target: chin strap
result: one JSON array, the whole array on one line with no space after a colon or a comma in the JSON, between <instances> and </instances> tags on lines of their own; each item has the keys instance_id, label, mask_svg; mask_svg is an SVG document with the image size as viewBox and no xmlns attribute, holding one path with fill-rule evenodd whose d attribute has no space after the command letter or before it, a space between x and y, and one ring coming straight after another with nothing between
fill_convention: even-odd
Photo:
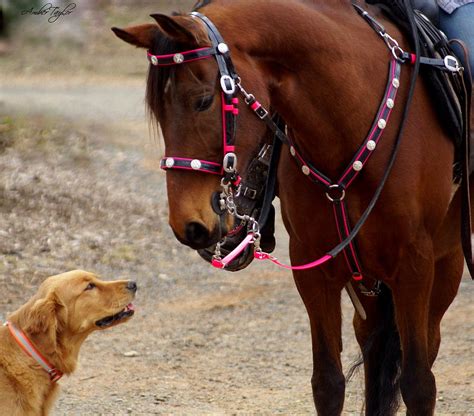
<instances>
[{"instance_id":1,"label":"chin strap","mask_svg":"<svg viewBox=\"0 0 474 416\"><path fill-rule=\"evenodd\" d=\"M52 383L57 382L63 375L63 373L51 365L36 348L29 339L24 332L12 324L12 323L8 321L3 325L8 328L13 338L16 342L26 354L35 360L48 374Z\"/></svg>"}]
</instances>

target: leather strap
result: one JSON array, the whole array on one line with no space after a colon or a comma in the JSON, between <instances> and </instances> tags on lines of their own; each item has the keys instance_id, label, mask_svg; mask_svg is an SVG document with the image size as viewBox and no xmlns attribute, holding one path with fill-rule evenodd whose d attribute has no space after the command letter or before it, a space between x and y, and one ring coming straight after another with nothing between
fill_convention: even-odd
<instances>
[{"instance_id":1,"label":"leather strap","mask_svg":"<svg viewBox=\"0 0 474 416\"><path fill-rule=\"evenodd\" d=\"M147 52L147 58L152 65L157 66L167 66L178 65L189 62L208 58L216 54L215 48L199 48L199 49L177 53L164 55L155 55L148 51Z\"/></svg>"}]
</instances>

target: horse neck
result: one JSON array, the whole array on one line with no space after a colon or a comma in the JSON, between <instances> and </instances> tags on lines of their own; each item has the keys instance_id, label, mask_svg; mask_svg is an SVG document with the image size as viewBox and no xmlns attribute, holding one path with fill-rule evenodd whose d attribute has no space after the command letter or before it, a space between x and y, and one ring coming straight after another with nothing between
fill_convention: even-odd
<instances>
[{"instance_id":1,"label":"horse neck","mask_svg":"<svg viewBox=\"0 0 474 416\"><path fill-rule=\"evenodd\" d=\"M374 33L357 15L348 3L344 6L341 2L335 0L318 7L307 5L314 2L257 2L247 11L242 19L235 18L238 14L234 11L222 25L226 30L225 38L240 35L234 46L254 58L267 81L272 108L282 115L290 127L297 143L314 163L330 175L336 175L342 164L349 161L367 132L384 88L388 59L383 44Z\"/></svg>"}]
</instances>

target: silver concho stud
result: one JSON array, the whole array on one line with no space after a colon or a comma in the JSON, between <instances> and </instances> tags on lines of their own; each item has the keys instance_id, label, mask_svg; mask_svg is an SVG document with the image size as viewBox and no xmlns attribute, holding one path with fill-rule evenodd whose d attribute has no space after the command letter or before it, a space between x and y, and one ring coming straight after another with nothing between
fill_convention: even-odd
<instances>
[{"instance_id":1,"label":"silver concho stud","mask_svg":"<svg viewBox=\"0 0 474 416\"><path fill-rule=\"evenodd\" d=\"M362 170L363 166L363 163L360 161L355 161L353 165L353 169L356 171L358 171Z\"/></svg>"},{"instance_id":2,"label":"silver concho stud","mask_svg":"<svg viewBox=\"0 0 474 416\"><path fill-rule=\"evenodd\" d=\"M166 167L168 168L172 168L174 165L175 164L175 160L172 158L167 158L165 162Z\"/></svg>"},{"instance_id":3,"label":"silver concho stud","mask_svg":"<svg viewBox=\"0 0 474 416\"><path fill-rule=\"evenodd\" d=\"M304 174L308 176L310 174L310 170L308 166L307 165L303 165L301 169Z\"/></svg>"},{"instance_id":4,"label":"silver concho stud","mask_svg":"<svg viewBox=\"0 0 474 416\"><path fill-rule=\"evenodd\" d=\"M372 140L370 140L368 141L366 146L369 151L373 151L376 147L376 142Z\"/></svg>"},{"instance_id":5,"label":"silver concho stud","mask_svg":"<svg viewBox=\"0 0 474 416\"><path fill-rule=\"evenodd\" d=\"M158 65L158 58L156 56L152 55L150 59L152 64L156 66Z\"/></svg>"},{"instance_id":6,"label":"silver concho stud","mask_svg":"<svg viewBox=\"0 0 474 416\"><path fill-rule=\"evenodd\" d=\"M176 64L180 64L184 62L184 57L181 53L177 53L173 56L173 60Z\"/></svg>"},{"instance_id":7,"label":"silver concho stud","mask_svg":"<svg viewBox=\"0 0 474 416\"><path fill-rule=\"evenodd\" d=\"M394 107L394 100L390 98L388 98L386 103L387 107L391 109L392 108Z\"/></svg>"},{"instance_id":8,"label":"silver concho stud","mask_svg":"<svg viewBox=\"0 0 474 416\"><path fill-rule=\"evenodd\" d=\"M202 164L201 163L199 160L195 159L191 161L191 168L195 170L197 170L201 169Z\"/></svg>"},{"instance_id":9,"label":"silver concho stud","mask_svg":"<svg viewBox=\"0 0 474 416\"><path fill-rule=\"evenodd\" d=\"M290 148L290 153L294 158L296 155L296 151L294 147L292 145Z\"/></svg>"},{"instance_id":10,"label":"silver concho stud","mask_svg":"<svg viewBox=\"0 0 474 416\"><path fill-rule=\"evenodd\" d=\"M392 84L394 88L398 88L400 85L399 79L395 78L392 80Z\"/></svg>"},{"instance_id":11,"label":"silver concho stud","mask_svg":"<svg viewBox=\"0 0 474 416\"><path fill-rule=\"evenodd\" d=\"M218 51L222 54L224 54L228 52L229 50L228 46L226 45L228 44L223 43L219 43L217 47Z\"/></svg>"},{"instance_id":12,"label":"silver concho stud","mask_svg":"<svg viewBox=\"0 0 474 416\"><path fill-rule=\"evenodd\" d=\"M378 122L378 126L380 129L384 129L386 126L387 125L386 120L382 119L381 118Z\"/></svg>"}]
</instances>

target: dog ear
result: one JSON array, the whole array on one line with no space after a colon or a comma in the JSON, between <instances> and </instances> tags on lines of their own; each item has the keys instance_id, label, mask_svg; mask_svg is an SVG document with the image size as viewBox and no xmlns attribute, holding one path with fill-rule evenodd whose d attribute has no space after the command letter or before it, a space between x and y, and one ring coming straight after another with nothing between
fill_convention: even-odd
<instances>
[{"instance_id":1,"label":"dog ear","mask_svg":"<svg viewBox=\"0 0 474 416\"><path fill-rule=\"evenodd\" d=\"M40 349L45 352L53 352L57 350L57 337L63 322L59 317L61 310L64 306L53 292L49 292L46 297L35 300L27 311L22 329L37 342Z\"/></svg>"}]
</instances>

